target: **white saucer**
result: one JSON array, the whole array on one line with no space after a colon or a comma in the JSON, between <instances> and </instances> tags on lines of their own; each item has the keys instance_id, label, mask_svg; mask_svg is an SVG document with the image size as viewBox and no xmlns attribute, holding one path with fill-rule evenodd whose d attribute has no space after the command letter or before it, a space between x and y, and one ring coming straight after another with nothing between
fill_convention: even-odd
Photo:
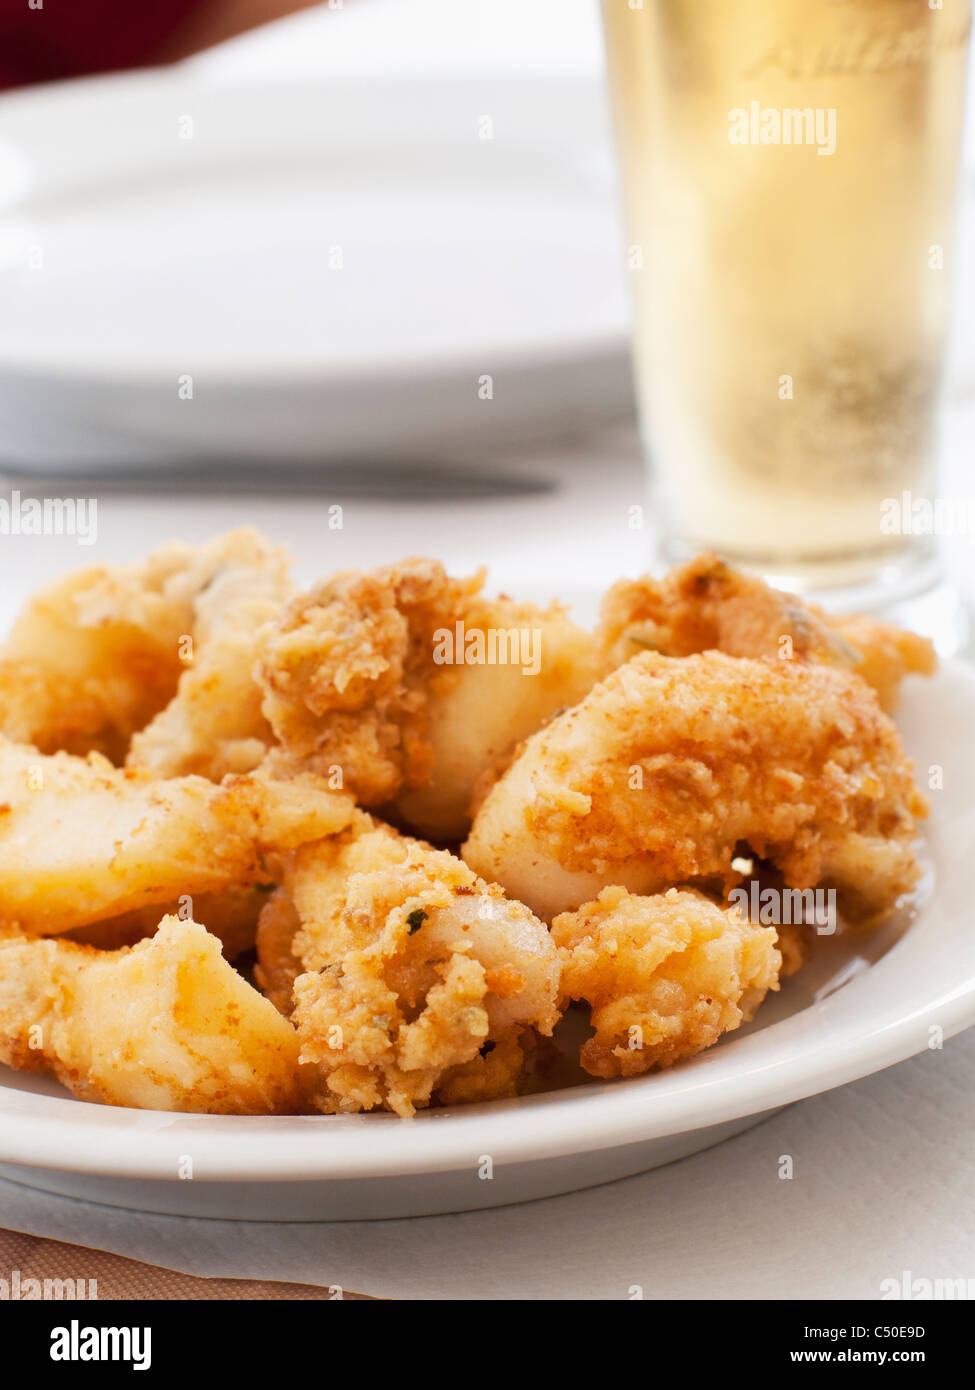
<instances>
[{"instance_id":1,"label":"white saucer","mask_svg":"<svg viewBox=\"0 0 975 1390\"><path fill-rule=\"evenodd\" d=\"M479 81L369 79L227 86L190 67L51 85L0 99L0 467L70 471L198 461L209 467L463 454L486 442L614 418L631 408L626 299L604 96L598 83L580 79L508 77Z\"/></svg>"},{"instance_id":2,"label":"white saucer","mask_svg":"<svg viewBox=\"0 0 975 1390\"><path fill-rule=\"evenodd\" d=\"M620 1083L597 1083L540 1097L421 1114L409 1122L386 1116L255 1118L180 1116L99 1107L69 1099L53 1084L3 1070L0 1097L0 1174L54 1192L137 1209L231 1218L309 1220L407 1216L501 1205L609 1181L687 1155L740 1131L780 1106L849 1082L923 1051L975 1023L975 940L969 867L975 857L975 743L970 739L975 699L975 671L950 663L933 682L909 681L899 721L924 788L933 764L944 769L944 789L932 791L927 837L933 880L923 906L911 922L901 921L878 935L823 941L814 963L764 1006L755 1023L724 1044L667 1072ZM186 1155L193 1159L193 1181L180 1181L176 1175Z\"/></svg>"}]
</instances>

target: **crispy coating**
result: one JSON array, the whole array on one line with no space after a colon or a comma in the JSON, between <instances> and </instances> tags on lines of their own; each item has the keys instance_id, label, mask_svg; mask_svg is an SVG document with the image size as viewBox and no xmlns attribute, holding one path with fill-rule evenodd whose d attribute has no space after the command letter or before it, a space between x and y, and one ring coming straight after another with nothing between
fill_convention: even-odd
<instances>
[{"instance_id":1,"label":"crispy coating","mask_svg":"<svg viewBox=\"0 0 975 1390\"><path fill-rule=\"evenodd\" d=\"M470 1061L447 1069L438 1080L434 1098L438 1104L447 1105L468 1104L513 1097L523 1092L527 1076L526 1069L534 1050L534 1030L513 1028L485 1045L481 1052Z\"/></svg>"},{"instance_id":2,"label":"crispy coating","mask_svg":"<svg viewBox=\"0 0 975 1390\"><path fill-rule=\"evenodd\" d=\"M254 533L244 531L225 537L219 565L195 601L192 631L192 656L187 656L175 696L148 726L135 734L128 755L129 765L141 765L164 777L197 774L219 782L225 775L248 773L258 766L275 738L261 710L263 694L255 679L256 637L262 627L276 618L292 591L284 552L274 551Z\"/></svg>"},{"instance_id":3,"label":"crispy coating","mask_svg":"<svg viewBox=\"0 0 975 1390\"><path fill-rule=\"evenodd\" d=\"M522 904L506 900L500 889L481 880L454 856L406 838L359 812L353 827L334 839L300 849L289 857L283 885L302 925L291 945L305 972L294 981L294 1020L301 1040L303 1061L319 1068L314 1103L327 1113L386 1107L406 1116L428 1103L439 1084L451 1095L475 1086L480 1097L496 1086L509 1091L512 1030L529 1025L548 1035L557 1021L558 959L548 931ZM454 1070L473 1062L491 1042L503 1046L496 1064L462 1075Z\"/></svg>"},{"instance_id":4,"label":"crispy coating","mask_svg":"<svg viewBox=\"0 0 975 1390\"><path fill-rule=\"evenodd\" d=\"M152 938L130 949L107 952L65 941L7 936L0 941L0 1060L15 1068L49 1071L80 1098L112 1105L169 1111L233 1114L289 1113L306 1109L298 1059L298 1040L291 1025L222 958L219 941L194 922L167 917Z\"/></svg>"},{"instance_id":5,"label":"crispy coating","mask_svg":"<svg viewBox=\"0 0 975 1390\"><path fill-rule=\"evenodd\" d=\"M915 855L916 819L927 813L896 731L861 678L826 666L747 660L712 651L678 660L646 652L619 668L578 705L527 741L523 751L483 802L462 854L478 873L501 884L545 920L574 909L613 883L643 894L698 881L728 891L741 879L732 863L740 843L778 869L790 887L833 886L847 915L865 917L889 909L920 877Z\"/></svg>"},{"instance_id":6,"label":"crispy coating","mask_svg":"<svg viewBox=\"0 0 975 1390\"><path fill-rule=\"evenodd\" d=\"M63 749L81 755L96 750L117 761L123 760L132 722L148 719L164 704L177 673L164 680L165 666L150 664L159 686L138 684L139 701L134 700L134 691L106 690L103 683L84 677L75 678L57 673L40 662L0 655L0 732L14 741L35 745L47 754Z\"/></svg>"},{"instance_id":7,"label":"crispy coating","mask_svg":"<svg viewBox=\"0 0 975 1390\"><path fill-rule=\"evenodd\" d=\"M619 581L603 598L598 636L607 669L613 669L644 649L679 658L713 649L735 656L820 662L856 672L876 689L884 709L894 708L901 679L908 673L931 674L937 664L931 641L865 616L833 616L724 563L712 554L703 554L657 581L647 576L635 581Z\"/></svg>"},{"instance_id":8,"label":"crispy coating","mask_svg":"<svg viewBox=\"0 0 975 1390\"><path fill-rule=\"evenodd\" d=\"M397 816L426 836L447 842L461 840L469 830L480 787L500 775L522 741L565 707L573 705L591 689L600 674L593 636L570 621L564 610L554 603L546 609L505 598L489 599L474 595L466 604L462 620L466 632L502 632L528 635L538 654L538 670L525 669L517 660L488 665L466 664L435 667L427 682L428 741L433 758L430 779L418 788L405 787L394 800Z\"/></svg>"},{"instance_id":9,"label":"crispy coating","mask_svg":"<svg viewBox=\"0 0 975 1390\"><path fill-rule=\"evenodd\" d=\"M933 644L929 639L893 625L880 622L866 615L823 615L831 630L846 644L857 653L858 659L853 669L876 690L882 707L889 712L897 708L901 682L909 674L932 676L937 668L937 658Z\"/></svg>"},{"instance_id":10,"label":"crispy coating","mask_svg":"<svg viewBox=\"0 0 975 1390\"><path fill-rule=\"evenodd\" d=\"M776 927L779 949L782 960L780 978L785 979L798 972L811 956L813 948L813 938L809 929L801 923L782 923Z\"/></svg>"},{"instance_id":11,"label":"crispy coating","mask_svg":"<svg viewBox=\"0 0 975 1390\"><path fill-rule=\"evenodd\" d=\"M482 580L452 581L438 562L416 559L368 573L353 571L336 574L289 604L279 622L261 636L258 675L265 693L264 710L287 755L302 760L326 777L336 765L341 769L345 784L363 805L376 805L390 799L404 783L420 784L430 774L431 756L427 736L425 683L432 657L434 631L460 614L465 595L476 591Z\"/></svg>"},{"instance_id":12,"label":"crispy coating","mask_svg":"<svg viewBox=\"0 0 975 1390\"><path fill-rule=\"evenodd\" d=\"M768 991L777 989L781 961L774 929L749 924L735 909L723 909L700 893L672 889L659 896L637 897L618 887L610 887L576 912L561 914L551 928L563 964L562 989L567 998L589 1002L594 1035L580 1049L580 1063L589 1074L603 1078L638 1076L654 1067L668 1067L713 1045L721 1036L751 1019Z\"/></svg>"},{"instance_id":13,"label":"crispy coating","mask_svg":"<svg viewBox=\"0 0 975 1390\"><path fill-rule=\"evenodd\" d=\"M254 972L256 982L262 991L286 1017L290 1017L293 1010L293 989L295 980L303 970L303 966L294 949L294 940L301 927L301 922L287 893L281 888L274 892L261 910L256 935L257 961Z\"/></svg>"},{"instance_id":14,"label":"crispy coating","mask_svg":"<svg viewBox=\"0 0 975 1390\"><path fill-rule=\"evenodd\" d=\"M15 924L32 933L55 934L155 905L267 881L266 859L275 852L331 834L348 824L353 809L349 799L303 779L283 783L258 775L229 779L219 787L197 776L159 781L141 769L117 769L95 753L85 760L61 753L46 758L30 748L0 739L0 924Z\"/></svg>"},{"instance_id":15,"label":"crispy coating","mask_svg":"<svg viewBox=\"0 0 975 1390\"><path fill-rule=\"evenodd\" d=\"M122 762L133 731L149 721L174 693L179 676L178 639L184 628L157 593L146 593L141 612L126 610L113 617L103 611L96 598L106 585L105 571L88 571L71 577L34 598L18 621L0 656L0 731L13 740L34 745L47 754L62 750L81 755L98 750L116 762Z\"/></svg>"},{"instance_id":16,"label":"crispy coating","mask_svg":"<svg viewBox=\"0 0 975 1390\"><path fill-rule=\"evenodd\" d=\"M154 934L163 915L196 920L212 935L219 938L225 959L232 961L255 947L259 917L271 895L271 888L261 886L229 886L220 893L199 895L192 899L186 895L163 906L150 906L98 921L64 934L67 939L104 950L112 950L134 945Z\"/></svg>"},{"instance_id":17,"label":"crispy coating","mask_svg":"<svg viewBox=\"0 0 975 1390\"><path fill-rule=\"evenodd\" d=\"M246 557L257 567L272 553L256 533L241 530L197 548L175 543L156 551L141 565L94 567L68 575L35 596L18 619L0 655L0 731L13 740L33 744L46 754L61 750L81 755L96 750L119 764L124 760L132 734L146 725L174 696L184 668L179 655L183 644L195 631L197 603L227 566L239 566Z\"/></svg>"},{"instance_id":18,"label":"crispy coating","mask_svg":"<svg viewBox=\"0 0 975 1390\"><path fill-rule=\"evenodd\" d=\"M507 599L487 600L478 593L484 576L452 580L437 561L412 559L368 573L340 573L290 604L281 620L261 636L259 674L266 693L264 709L287 755L330 777L338 773L363 806L394 802L399 819L420 832L445 841L462 838L470 823L469 808L476 780L506 759L516 744L591 687L598 675L595 642L556 606L544 610ZM484 644L485 661L475 661L477 634L505 634L504 646Z\"/></svg>"}]
</instances>

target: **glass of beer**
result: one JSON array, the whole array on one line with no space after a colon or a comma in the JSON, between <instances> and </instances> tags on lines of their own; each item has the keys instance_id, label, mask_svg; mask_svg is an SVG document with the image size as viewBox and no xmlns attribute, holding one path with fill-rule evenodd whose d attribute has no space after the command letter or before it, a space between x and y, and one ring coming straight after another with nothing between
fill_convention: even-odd
<instances>
[{"instance_id":1,"label":"glass of beer","mask_svg":"<svg viewBox=\"0 0 975 1390\"><path fill-rule=\"evenodd\" d=\"M602 0L627 219L627 259L635 295L635 354L644 441L655 489L663 549L674 560L708 547L790 589L878 607L891 595L916 593L936 581L934 540L897 525L905 497L933 497L938 406L950 310L959 163L972 0Z\"/></svg>"}]
</instances>

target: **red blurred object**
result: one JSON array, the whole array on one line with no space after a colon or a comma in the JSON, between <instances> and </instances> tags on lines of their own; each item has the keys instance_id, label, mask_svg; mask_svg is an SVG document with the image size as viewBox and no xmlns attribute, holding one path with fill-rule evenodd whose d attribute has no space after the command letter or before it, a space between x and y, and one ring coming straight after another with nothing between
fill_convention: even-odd
<instances>
[{"instance_id":1,"label":"red blurred object","mask_svg":"<svg viewBox=\"0 0 975 1390\"><path fill-rule=\"evenodd\" d=\"M30 8L31 0L0 0L0 89L91 73L112 71L151 63L157 51L200 5L200 0L32 0L39 8Z\"/></svg>"}]
</instances>

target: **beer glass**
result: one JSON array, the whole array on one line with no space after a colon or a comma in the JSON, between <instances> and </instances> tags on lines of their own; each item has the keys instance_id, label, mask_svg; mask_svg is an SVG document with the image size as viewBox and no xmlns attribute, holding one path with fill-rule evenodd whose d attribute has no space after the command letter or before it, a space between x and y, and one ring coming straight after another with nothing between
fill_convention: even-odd
<instances>
[{"instance_id":1,"label":"beer glass","mask_svg":"<svg viewBox=\"0 0 975 1390\"><path fill-rule=\"evenodd\" d=\"M904 525L908 499L933 497L937 413L951 297L954 233L971 0L602 0L627 223L627 259L635 297L635 355L643 433L659 509L664 550L672 560L707 547L801 593L857 592L866 607L887 593L934 581L933 540Z\"/></svg>"}]
</instances>

